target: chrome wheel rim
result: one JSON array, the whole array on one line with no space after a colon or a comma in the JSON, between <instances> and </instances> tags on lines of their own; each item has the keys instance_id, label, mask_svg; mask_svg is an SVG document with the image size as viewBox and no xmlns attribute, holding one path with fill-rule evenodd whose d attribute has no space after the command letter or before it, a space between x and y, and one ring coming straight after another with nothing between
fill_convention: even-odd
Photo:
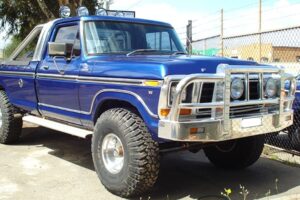
<instances>
[{"instance_id":1,"label":"chrome wheel rim","mask_svg":"<svg viewBox=\"0 0 300 200\"><path fill-rule=\"evenodd\" d=\"M0 128L2 128L3 121L2 120L2 110L0 108Z\"/></svg>"},{"instance_id":2,"label":"chrome wheel rim","mask_svg":"<svg viewBox=\"0 0 300 200\"><path fill-rule=\"evenodd\" d=\"M117 135L113 133L108 133L104 138L102 144L102 156L103 162L105 167L110 173L115 174L119 173L122 169L124 164L124 149L122 143L120 139Z\"/></svg>"}]
</instances>

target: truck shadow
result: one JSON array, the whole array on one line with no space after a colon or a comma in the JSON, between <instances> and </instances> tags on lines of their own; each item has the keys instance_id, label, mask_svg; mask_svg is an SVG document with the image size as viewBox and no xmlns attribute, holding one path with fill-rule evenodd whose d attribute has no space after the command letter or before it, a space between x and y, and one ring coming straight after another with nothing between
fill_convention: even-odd
<instances>
[{"instance_id":1,"label":"truck shadow","mask_svg":"<svg viewBox=\"0 0 300 200\"><path fill-rule=\"evenodd\" d=\"M161 167L159 177L155 186L151 192L136 199L147 199L151 196L151 199L178 199L186 197L193 199L225 199L214 197L209 198L210 195L220 195L224 188L230 188L233 192L231 199L243 199L240 193L240 185L244 185L250 193L247 199L253 199L263 197L270 191L272 195L285 192L300 185L300 168L293 167L274 161L265 158L261 158L255 165L245 170L237 171L227 171L213 167L201 152L194 154L186 151L167 154L161 157ZM35 128L25 127L23 131L23 135L19 145L42 146L50 149L49 154L86 168L92 170L94 170L90 149L91 143L89 139L85 140L47 129L39 127ZM276 180L278 180L278 184L275 184Z\"/></svg>"}]
</instances>

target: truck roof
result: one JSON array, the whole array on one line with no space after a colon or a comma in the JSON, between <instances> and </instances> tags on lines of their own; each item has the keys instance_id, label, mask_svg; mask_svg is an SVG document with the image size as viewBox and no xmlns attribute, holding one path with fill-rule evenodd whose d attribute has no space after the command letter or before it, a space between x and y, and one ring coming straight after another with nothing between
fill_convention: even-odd
<instances>
[{"instance_id":1,"label":"truck roof","mask_svg":"<svg viewBox=\"0 0 300 200\"><path fill-rule=\"evenodd\" d=\"M144 19L138 18L129 18L123 17L105 16L82 16L80 17L76 17L62 18L55 21L55 23L67 22L76 21L85 21L96 20L111 21L115 21L133 23L139 23L153 25L157 25L162 26L173 27L168 23L157 21Z\"/></svg>"}]
</instances>

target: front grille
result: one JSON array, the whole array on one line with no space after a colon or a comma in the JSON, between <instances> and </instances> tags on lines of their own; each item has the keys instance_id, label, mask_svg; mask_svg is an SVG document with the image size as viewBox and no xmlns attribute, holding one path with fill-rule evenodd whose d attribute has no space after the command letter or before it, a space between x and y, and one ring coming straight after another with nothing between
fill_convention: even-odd
<instances>
[{"instance_id":1,"label":"front grille","mask_svg":"<svg viewBox=\"0 0 300 200\"><path fill-rule=\"evenodd\" d=\"M258 113L262 113L266 112L263 105L248 105L250 106L245 106L231 107L230 110L230 117L233 118L249 116L254 115Z\"/></svg>"},{"instance_id":2,"label":"front grille","mask_svg":"<svg viewBox=\"0 0 300 200\"><path fill-rule=\"evenodd\" d=\"M260 98L260 85L258 79L254 80L250 80L249 85L249 95L250 93L249 99L252 100L256 100Z\"/></svg>"},{"instance_id":3,"label":"front grille","mask_svg":"<svg viewBox=\"0 0 300 200\"><path fill-rule=\"evenodd\" d=\"M209 103L213 101L213 97L214 89L215 84L213 83L203 83L201 96L200 101L200 103Z\"/></svg>"},{"instance_id":4,"label":"front grille","mask_svg":"<svg viewBox=\"0 0 300 200\"><path fill-rule=\"evenodd\" d=\"M196 118L199 119L211 118L212 109L210 108L206 108L204 109L199 109L197 110L197 114Z\"/></svg>"},{"instance_id":5,"label":"front grille","mask_svg":"<svg viewBox=\"0 0 300 200\"><path fill-rule=\"evenodd\" d=\"M236 100L231 99L231 102L244 101L255 100L259 100L263 92L259 91L263 88L261 85L264 79L260 80L263 76L258 73L250 73L248 76L244 74L232 74L233 77L238 77L242 79L244 83L244 87L245 89L243 94L240 99ZM254 105L240 106L230 107L230 118L250 117L251 116L266 114L278 111L278 105L269 105L258 104ZM200 97L198 102L203 103L209 103L215 101L214 97L214 93L216 88L215 83L203 83L201 92ZM215 110L211 108L205 109L197 109L196 114L197 118L209 118L213 117L211 113ZM249 95L246 94L247 91L249 91Z\"/></svg>"}]
</instances>

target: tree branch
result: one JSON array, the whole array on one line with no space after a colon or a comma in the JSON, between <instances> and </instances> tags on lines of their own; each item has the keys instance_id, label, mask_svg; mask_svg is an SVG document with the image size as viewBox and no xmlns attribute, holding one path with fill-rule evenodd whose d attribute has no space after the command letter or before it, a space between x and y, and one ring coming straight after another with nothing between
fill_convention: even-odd
<instances>
[{"instance_id":1,"label":"tree branch","mask_svg":"<svg viewBox=\"0 0 300 200\"><path fill-rule=\"evenodd\" d=\"M37 0L37 2L41 10L45 16L49 19L54 19L55 17L53 13L49 10L45 2L43 1L45 0Z\"/></svg>"}]
</instances>

